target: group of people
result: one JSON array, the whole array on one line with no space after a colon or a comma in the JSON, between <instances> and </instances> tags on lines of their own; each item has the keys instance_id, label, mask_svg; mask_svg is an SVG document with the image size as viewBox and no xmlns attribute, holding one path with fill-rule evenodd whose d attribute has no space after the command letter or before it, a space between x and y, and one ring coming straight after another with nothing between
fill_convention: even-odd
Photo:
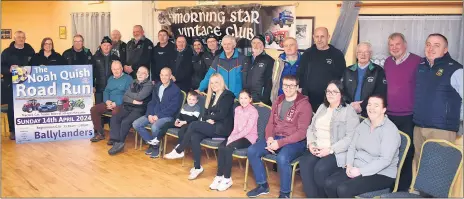
<instances>
[{"instance_id":1,"label":"group of people","mask_svg":"<svg viewBox=\"0 0 464 199\"><path fill-rule=\"evenodd\" d=\"M232 186L231 171L233 150L245 149L258 186L247 193L250 198L269 193L265 169L260 157L275 153L280 180L280 198L289 197L291 190L291 162L300 156L300 168L304 191L307 197L353 197L360 194L393 186L396 176L401 139L398 130L403 131L414 140L405 160L401 175L399 190L408 190L412 177L412 162L419 160L422 144L428 139L443 139L454 142L458 131L462 130L463 66L449 56L447 38L439 33L427 36L424 59L407 51L407 41L401 33L392 33L387 40L391 56L386 59L384 68L371 61L372 47L367 41L359 43L356 50L357 63L347 67L343 53L328 43L330 36L326 27L315 28L313 36L315 44L300 54L296 40L290 36L283 40L284 52L275 60L264 51L265 41L264 36L258 35L251 40L252 55L246 57L236 49L236 39L230 35L223 36L220 47L215 35L208 35L205 48L200 39L193 39L192 47L187 44L187 38L182 35L177 36L175 44L168 42L168 33L163 30L158 32L159 43L155 46L143 33L143 28L138 25L133 28L133 38L126 44L120 40L120 34L116 29L110 37L104 37L98 50L93 56L83 45L83 36L75 35L73 47L63 53L62 59L53 49L53 42L48 37L43 40L40 53L35 54L33 49L25 41L25 33L15 32L15 40L2 54L1 71L7 84L11 84L11 67L29 65L92 64L94 69L95 97L96 104L90 111L96 134L90 141L97 142L105 139L101 118L103 113L112 111L108 154L113 155L124 151L125 140L130 128L134 128L149 145L145 153L152 158L160 157L160 143L168 128L177 128L179 136L178 143L173 150L165 155L166 159L183 158L186 147L192 147L194 164L187 179L194 180L203 172L200 142L206 138L224 139L219 148L218 170L209 189L223 191ZM252 102L260 102L272 106L264 137L260 139L257 131L258 113ZM207 92L204 107L199 106L199 93ZM9 118L11 131L14 137L14 120ZM187 93L185 104L181 91ZM360 123L359 116L367 117ZM144 127L151 126L151 132ZM233 103L236 98L240 104Z\"/></svg>"}]
</instances>

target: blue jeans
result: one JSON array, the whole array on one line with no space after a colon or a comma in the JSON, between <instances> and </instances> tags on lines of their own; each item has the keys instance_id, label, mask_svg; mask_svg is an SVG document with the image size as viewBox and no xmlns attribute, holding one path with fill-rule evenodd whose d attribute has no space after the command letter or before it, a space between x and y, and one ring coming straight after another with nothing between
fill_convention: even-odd
<instances>
[{"instance_id":1,"label":"blue jeans","mask_svg":"<svg viewBox=\"0 0 464 199\"><path fill-rule=\"evenodd\" d=\"M153 139L157 137L161 128L167 123L172 121L175 120L171 117L160 118L157 120L152 124L149 122L148 117L144 115L133 122L132 124L134 128L146 142ZM145 127L150 124L151 124L151 136L149 131L145 128Z\"/></svg>"},{"instance_id":2,"label":"blue jeans","mask_svg":"<svg viewBox=\"0 0 464 199\"><path fill-rule=\"evenodd\" d=\"M276 161L277 159L278 170L280 177L280 191L284 193L290 193L291 189L291 181L292 169L290 164L293 160L302 155L305 150L306 146L306 141L304 140L302 141L286 145L276 151L277 155ZM254 144L248 148L247 155L255 177L256 183L260 185L267 183L267 178L265 169L264 164L260 158L264 156L271 153L264 148L267 146L265 139L260 139ZM274 137L275 140L282 139L279 135Z\"/></svg>"}]
</instances>

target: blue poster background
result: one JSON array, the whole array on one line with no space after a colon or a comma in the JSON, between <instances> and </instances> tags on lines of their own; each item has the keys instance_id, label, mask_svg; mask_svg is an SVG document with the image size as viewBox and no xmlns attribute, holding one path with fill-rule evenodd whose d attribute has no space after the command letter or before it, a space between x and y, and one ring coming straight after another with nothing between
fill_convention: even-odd
<instances>
[{"instance_id":1,"label":"blue poster background","mask_svg":"<svg viewBox=\"0 0 464 199\"><path fill-rule=\"evenodd\" d=\"M65 65L61 66L28 66L15 68L12 73L15 116L16 143L42 142L81 139L93 137L94 130L90 115L90 109L93 105L93 78L91 65Z\"/></svg>"}]
</instances>

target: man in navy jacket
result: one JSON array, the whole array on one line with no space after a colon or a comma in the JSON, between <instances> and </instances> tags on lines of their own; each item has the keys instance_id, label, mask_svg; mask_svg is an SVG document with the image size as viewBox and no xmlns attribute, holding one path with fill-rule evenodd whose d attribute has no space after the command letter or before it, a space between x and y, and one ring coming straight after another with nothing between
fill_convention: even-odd
<instances>
[{"instance_id":1,"label":"man in navy jacket","mask_svg":"<svg viewBox=\"0 0 464 199\"><path fill-rule=\"evenodd\" d=\"M171 69L166 67L161 70L160 75L161 81L156 84L152 94L152 100L148 104L146 114L133 122L134 129L140 134L142 138L150 144L150 146L146 152L151 158L155 158L159 157L160 150L159 149L159 140L156 139L161 128L167 123L174 121L175 115L178 111L183 103L180 88L175 84L171 80L172 73ZM152 136L146 128L147 124L151 126Z\"/></svg>"}]
</instances>

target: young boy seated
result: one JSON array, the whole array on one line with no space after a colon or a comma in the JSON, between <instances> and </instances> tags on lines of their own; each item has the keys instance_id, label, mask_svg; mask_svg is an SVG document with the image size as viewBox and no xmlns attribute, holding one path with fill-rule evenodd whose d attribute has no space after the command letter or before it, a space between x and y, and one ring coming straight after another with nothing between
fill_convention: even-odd
<instances>
[{"instance_id":1,"label":"young boy seated","mask_svg":"<svg viewBox=\"0 0 464 199\"><path fill-rule=\"evenodd\" d=\"M177 118L174 122L175 123L169 123L163 126L157 138L154 139L158 140L161 140L164 136L167 131L167 129L175 127L180 128L178 134L179 140L178 138L178 143L177 145L181 142L187 129L189 124L194 121L198 121L200 114L200 107L198 104L198 99L199 95L198 93L194 91L190 91L188 94L187 99L187 103L183 105L183 106L178 117Z\"/></svg>"}]
</instances>

